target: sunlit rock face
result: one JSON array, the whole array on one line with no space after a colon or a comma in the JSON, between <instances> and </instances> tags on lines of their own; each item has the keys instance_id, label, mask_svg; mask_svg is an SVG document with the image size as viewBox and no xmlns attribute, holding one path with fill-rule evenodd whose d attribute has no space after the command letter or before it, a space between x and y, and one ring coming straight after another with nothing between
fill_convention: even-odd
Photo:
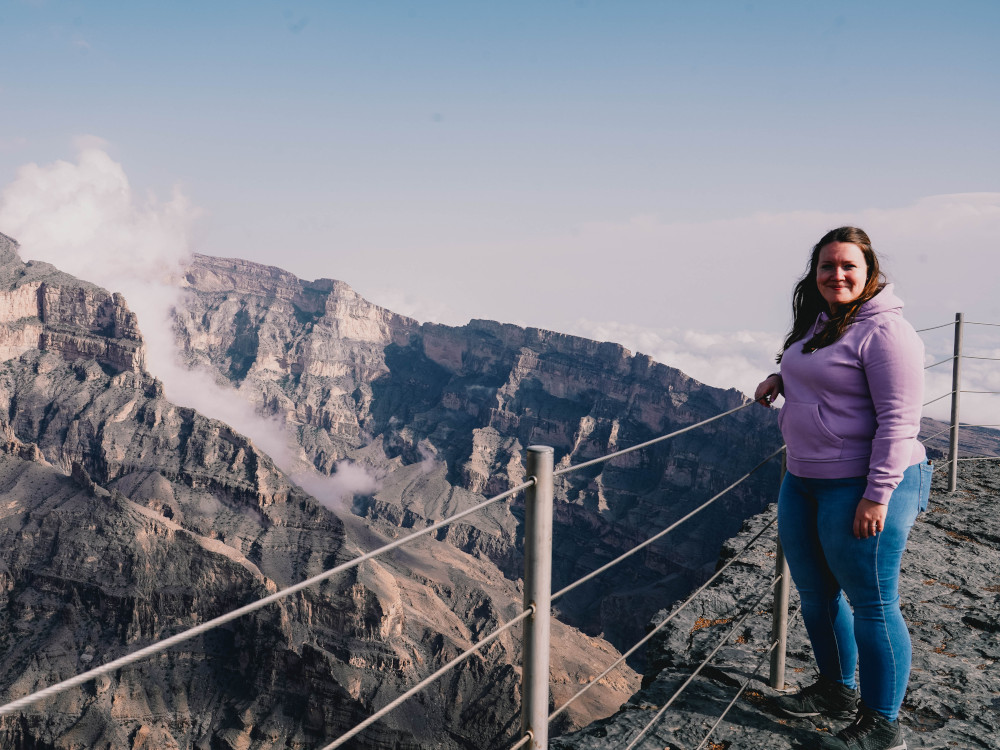
<instances>
[{"instance_id":1,"label":"sunlit rock face","mask_svg":"<svg viewBox=\"0 0 1000 750\"><path fill-rule=\"evenodd\" d=\"M295 484L247 438L225 424L167 400L160 382L145 370L142 339L124 300L42 264L24 264L10 239L0 236L0 339L7 347L0 358L0 703L12 700L308 578L384 543L397 531L388 525L348 514L341 520ZM379 558L177 647L0 720L0 748L313 748L322 746L521 611L521 590L488 559L434 538L423 538L406 552ZM517 632L510 632L354 741L360 748L501 747L517 734L520 650ZM608 643L558 623L552 673L556 693L564 698L619 655ZM573 728L612 711L637 685L634 673L624 668L564 723ZM435 472L416 467L411 480L417 484L440 482Z\"/></svg>"},{"instance_id":2,"label":"sunlit rock face","mask_svg":"<svg viewBox=\"0 0 1000 750\"><path fill-rule=\"evenodd\" d=\"M130 312L123 297L60 272L52 265L38 262L22 263L17 253L17 242L0 233L0 358L9 359L34 349L57 352L66 360L93 360L114 371L142 372L144 365L144 351L135 315Z\"/></svg>"},{"instance_id":3,"label":"sunlit rock face","mask_svg":"<svg viewBox=\"0 0 1000 750\"><path fill-rule=\"evenodd\" d=\"M185 279L189 292L176 315L176 336L190 366L208 368L268 414L280 416L292 426L301 450L318 471L331 474L339 461L352 460L381 478L378 491L354 498L354 513L387 526L418 527L522 482L524 448L534 443L554 446L559 467L587 460L686 426L744 403L742 393L708 387L669 367L613 344L477 319L462 327L418 323L367 302L341 281L305 282L279 269L239 261L197 256ZM566 476L557 486L554 575L556 589L605 563L687 513L752 468L781 444L772 413L753 407L663 444ZM700 580L713 565L722 541L775 496L778 468L774 461L703 514L617 568L558 601L563 618L590 634L602 634L622 649L641 637L650 615ZM441 536L463 551L492 561L511 580L522 576L521 498L450 527Z\"/></svg>"}]
</instances>

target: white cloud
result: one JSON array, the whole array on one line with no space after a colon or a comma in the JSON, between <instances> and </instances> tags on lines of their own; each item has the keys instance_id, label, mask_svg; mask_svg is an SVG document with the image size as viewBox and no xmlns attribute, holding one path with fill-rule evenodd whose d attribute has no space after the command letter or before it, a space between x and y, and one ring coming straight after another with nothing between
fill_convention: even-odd
<instances>
[{"instance_id":1,"label":"white cloud","mask_svg":"<svg viewBox=\"0 0 1000 750\"><path fill-rule=\"evenodd\" d=\"M573 262L563 264L560 282L548 278L550 303L580 306L580 288L595 287L586 297L599 320L579 320L570 326L572 332L593 338L612 340L677 368L706 383L752 393L760 378L773 370L773 356L789 326L792 286L803 273L811 246L830 228L847 224L862 226L870 234L899 295L906 301L906 317L919 328L949 322L957 311L966 312L966 319L1000 324L1000 297L995 291L1000 265L995 243L1000 235L1000 193L969 193L926 197L904 207L845 213L801 212L759 214L729 220L695 223L666 223L648 215L617 223L599 222L585 225L574 239L550 243L553 254L567 256L558 248L572 245ZM962 420L971 423L1000 423L1000 395L962 394ZM1000 362L964 360L964 390L1000 390ZM966 353L1000 357L1000 328L966 326ZM929 364L952 355L953 329L949 327L923 334ZM925 401L950 391L950 364L927 370ZM926 415L948 420L951 401L943 399L927 407Z\"/></svg>"},{"instance_id":2,"label":"white cloud","mask_svg":"<svg viewBox=\"0 0 1000 750\"><path fill-rule=\"evenodd\" d=\"M333 475L325 476L313 471L299 471L291 474L292 480L316 498L321 504L332 510L337 510L357 495L366 495L375 493L380 487L380 480L365 468L348 460L337 462Z\"/></svg>"},{"instance_id":3,"label":"white cloud","mask_svg":"<svg viewBox=\"0 0 1000 750\"><path fill-rule=\"evenodd\" d=\"M996 238L1000 236L1000 192L930 196L904 206L847 212L800 211L765 213L701 222L665 221L654 215L637 215L621 221L593 221L561 234L536 237L514 243L485 240L463 250L470 263L449 265L444 280L411 265L388 263L379 270L387 285L404 286L408 275L410 293L445 302L457 312L450 320L488 317L565 331L581 317L599 321L613 320L646 328L727 332L735 330L785 331L790 323L792 286L805 271L811 246L829 229L850 223L867 229L901 298L907 303L907 317L919 327L949 321L958 309L984 320L1000 322L1000 296L994 293L994 280L1000 273L1000 257L996 252ZM429 247L416 254L434 259Z\"/></svg>"},{"instance_id":4,"label":"white cloud","mask_svg":"<svg viewBox=\"0 0 1000 750\"><path fill-rule=\"evenodd\" d=\"M641 352L660 362L676 368L699 381L720 388L736 388L750 396L765 375L778 370L774 356L780 346L784 334L756 331L739 331L724 334L682 330L673 328L646 328L632 324L581 320L568 332L592 339L619 343L635 353ZM964 355L992 359L963 359L961 390L1000 392L1000 329L966 326ZM924 402L935 401L924 408L924 416L944 421L950 421L951 397L940 398L952 391L952 364L947 362L926 370ZM1000 393L962 393L960 399L960 418L963 423L982 425L1000 425ZM942 329L944 335L924 335L926 349L925 364L930 365L950 357L953 352L953 328ZM984 345L992 337L995 346Z\"/></svg>"},{"instance_id":5,"label":"white cloud","mask_svg":"<svg viewBox=\"0 0 1000 750\"><path fill-rule=\"evenodd\" d=\"M22 258L48 262L75 276L123 294L137 316L147 350L147 368L164 383L165 393L172 401L222 421L247 436L286 472L324 489L326 496L339 498L377 486L361 467L340 464L334 477L309 476L302 453L281 421L256 414L254 406L206 371L188 370L178 359L172 329L171 310L179 303L182 290L174 284L190 261L190 232L199 212L178 189L166 203L149 194L140 200L133 193L123 167L108 156L106 142L90 136L77 139L80 152L76 163L60 161L44 166L29 163L20 169L15 180L0 194L0 231L20 241Z\"/></svg>"},{"instance_id":6,"label":"white cloud","mask_svg":"<svg viewBox=\"0 0 1000 750\"><path fill-rule=\"evenodd\" d=\"M401 290L396 288L380 287L374 287L358 292L363 294L368 300L395 313L409 317L421 322L444 323L456 320L456 312L446 303L440 300L432 299L422 299L418 294Z\"/></svg>"},{"instance_id":7,"label":"white cloud","mask_svg":"<svg viewBox=\"0 0 1000 750\"><path fill-rule=\"evenodd\" d=\"M0 198L0 223L5 233L17 238L21 244L23 257L52 263L66 272L116 290L115 284L124 280L159 282L184 268L189 258L188 239L191 226L198 212L176 188L169 202L161 202L152 194L138 201L132 191L124 171L91 137L79 140L83 146L76 163L61 161L48 165L27 164L19 169L14 182L7 187Z\"/></svg>"},{"instance_id":8,"label":"white cloud","mask_svg":"<svg viewBox=\"0 0 1000 750\"><path fill-rule=\"evenodd\" d=\"M736 387L750 394L761 378L774 369L773 357L789 324L791 287L803 272L811 246L827 229L846 224L860 225L869 232L906 307L907 318L919 328L949 322L959 310L971 320L1000 323L1000 296L994 292L1000 266L995 239L1000 236L1000 192L929 196L905 206L839 213L815 211L768 213L707 222L667 222L648 214L618 222L594 221L562 236L540 238L513 247L485 241L464 255L477 261L433 272L447 287L429 285L412 264L387 263L378 268L378 282L363 290L376 303L419 320L460 324L472 317L488 317L618 342L717 387ZM23 256L46 260L71 273L124 293L137 315L148 343L150 370L165 381L171 398L231 423L280 461L290 461L299 451L272 422L262 421L237 394L187 372L175 362L167 309L176 302L177 289L164 282L187 263L191 228L199 213L178 190L167 200L133 194L123 168L108 156L105 142L90 137L79 140L78 162L24 166L0 199L0 231L21 240ZM968 422L1000 424L1000 396L963 394L963 420ZM1000 390L1000 362L965 362L965 390ZM1000 350L1000 329L968 327L966 345L995 353ZM929 364L951 354L951 328L925 333ZM950 368L946 364L927 371L926 401L950 390ZM928 407L927 415L947 419L950 403L946 398ZM344 490L331 490L331 496L351 490L350 469L344 468ZM318 275L338 275L333 267Z\"/></svg>"},{"instance_id":9,"label":"white cloud","mask_svg":"<svg viewBox=\"0 0 1000 750\"><path fill-rule=\"evenodd\" d=\"M756 331L738 331L731 333L710 333L672 328L646 328L632 324L580 320L571 332L591 339L612 341L623 345L634 353L641 352L660 362L676 368L699 381L720 388L736 388L751 395L760 381L778 368L774 360L782 339L779 334Z\"/></svg>"}]
</instances>

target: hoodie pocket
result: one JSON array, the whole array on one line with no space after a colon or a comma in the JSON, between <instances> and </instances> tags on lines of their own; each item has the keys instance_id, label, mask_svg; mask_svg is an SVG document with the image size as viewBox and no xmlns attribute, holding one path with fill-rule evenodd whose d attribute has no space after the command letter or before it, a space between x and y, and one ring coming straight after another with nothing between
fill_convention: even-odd
<instances>
[{"instance_id":1,"label":"hoodie pocket","mask_svg":"<svg viewBox=\"0 0 1000 750\"><path fill-rule=\"evenodd\" d=\"M840 459L842 455L844 440L833 433L823 422L819 412L818 404L785 401L779 413L779 424L790 458L806 461L832 461Z\"/></svg>"}]
</instances>

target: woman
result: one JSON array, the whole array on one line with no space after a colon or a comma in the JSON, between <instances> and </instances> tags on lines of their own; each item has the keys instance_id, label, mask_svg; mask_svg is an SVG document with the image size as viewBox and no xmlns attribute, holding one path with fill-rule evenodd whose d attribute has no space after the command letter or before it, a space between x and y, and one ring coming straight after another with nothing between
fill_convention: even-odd
<instances>
[{"instance_id":1,"label":"woman","mask_svg":"<svg viewBox=\"0 0 1000 750\"><path fill-rule=\"evenodd\" d=\"M856 227L843 227L827 233L813 248L808 273L798 282L793 295L793 326L778 357L781 369L758 385L755 398L767 407L780 393L786 398L778 417L787 448L787 470L778 501L779 536L802 602L802 614L819 667L820 679L796 694L775 699L778 709L789 716L857 717L835 736L824 736L819 747L843 750L906 750L897 718L909 676L912 645L899 608L898 581L902 554L910 528L926 503L932 471L918 439L923 386L923 344L901 313L902 303L884 279L867 234ZM860 665L860 697L854 673Z\"/></svg>"}]
</instances>

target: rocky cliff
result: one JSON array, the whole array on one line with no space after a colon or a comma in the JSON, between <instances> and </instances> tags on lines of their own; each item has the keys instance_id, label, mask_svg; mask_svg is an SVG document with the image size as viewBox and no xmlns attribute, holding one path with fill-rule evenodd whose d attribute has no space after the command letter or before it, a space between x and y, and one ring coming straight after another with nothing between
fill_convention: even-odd
<instances>
[{"instance_id":1,"label":"rocky cliff","mask_svg":"<svg viewBox=\"0 0 1000 750\"><path fill-rule=\"evenodd\" d=\"M331 474L342 460L354 462L381 478L379 490L355 499L353 511L373 523L416 528L521 482L523 448L535 442L554 446L559 467L583 461L696 422L744 403L742 394L704 386L679 371L618 346L541 330L476 320L463 327L423 324L370 304L340 281L302 281L279 269L241 261L197 256L185 279L189 292L177 315L177 338L190 366L208 368L265 412L292 424L302 451L319 471ZM557 489L554 585L558 588L602 565L707 499L758 463L781 443L771 412L753 408L666 443L566 477ZM634 642L657 607L691 588L713 565L721 541L737 530L742 519L764 507L777 484L777 466L772 464L679 534L559 602L565 621L621 646ZM512 581L521 575L520 507L515 501L451 528L444 537L460 549L491 561Z\"/></svg>"},{"instance_id":2,"label":"rocky cliff","mask_svg":"<svg viewBox=\"0 0 1000 750\"><path fill-rule=\"evenodd\" d=\"M33 349L57 352L67 360L90 359L116 371L140 372L144 366L144 351L135 315L129 311L123 298L63 273L49 264L37 262L22 263L17 253L17 242L0 233L0 359L9 359Z\"/></svg>"},{"instance_id":3,"label":"rocky cliff","mask_svg":"<svg viewBox=\"0 0 1000 750\"><path fill-rule=\"evenodd\" d=\"M1000 495L1000 461L961 465L958 492L948 494L945 471L937 472L929 510L920 516L911 533L900 576L902 608L914 643L913 669L900 718L908 748L996 749L1000 728L1000 554L1000 521L994 509ZM752 675L770 641L770 600L769 595L648 733L640 747L682 750L698 747L746 678L752 682L705 746L716 750L762 748L777 750L814 747L817 732L838 731L846 722L832 724L819 718L795 720L777 717L769 710L768 663L757 676ZM627 746L726 635L774 574L774 535L772 530L725 572L716 584L677 615L650 644L650 664L641 689L612 717L553 741L552 748L579 750ZM814 682L816 672L801 619L792 615L789 634L787 680L791 689ZM726 544L719 562L729 559L774 518L772 509L748 521L738 536ZM791 611L799 609L793 587ZM663 620L669 611L663 610L653 620Z\"/></svg>"},{"instance_id":4,"label":"rocky cliff","mask_svg":"<svg viewBox=\"0 0 1000 750\"><path fill-rule=\"evenodd\" d=\"M0 295L6 295L0 339L9 343L0 370L0 701L13 699L285 587L384 543L397 529L351 516L344 522L290 481L252 442L227 425L171 403L143 365L141 337L123 299L41 264L21 263L14 244L1 237ZM426 538L407 551L369 562L341 576L157 657L0 721L0 748L312 748L325 744L521 610L518 582L502 576L493 564L438 540ZM517 731L519 640L510 633L356 740L356 748L481 747L501 745ZM564 693L618 656L609 644L557 623L553 680ZM635 685L625 669L568 722L572 726L609 713Z\"/></svg>"}]
</instances>

